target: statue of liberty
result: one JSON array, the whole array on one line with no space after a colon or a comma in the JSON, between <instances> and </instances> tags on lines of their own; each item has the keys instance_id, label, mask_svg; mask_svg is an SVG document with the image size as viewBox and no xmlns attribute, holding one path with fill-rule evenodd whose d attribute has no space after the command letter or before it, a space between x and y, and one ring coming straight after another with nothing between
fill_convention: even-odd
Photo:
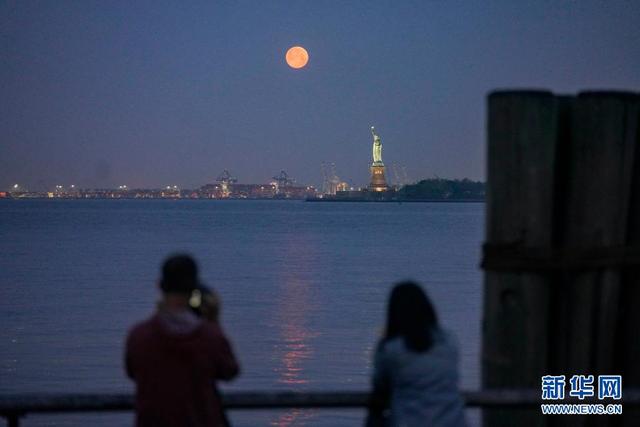
<instances>
[{"instance_id":1,"label":"statue of liberty","mask_svg":"<svg viewBox=\"0 0 640 427\"><path fill-rule=\"evenodd\" d=\"M382 145L380 137L375 131L375 129L372 125L371 130L373 137L374 142L373 143L373 165L379 166L383 166L382 157Z\"/></svg>"}]
</instances>

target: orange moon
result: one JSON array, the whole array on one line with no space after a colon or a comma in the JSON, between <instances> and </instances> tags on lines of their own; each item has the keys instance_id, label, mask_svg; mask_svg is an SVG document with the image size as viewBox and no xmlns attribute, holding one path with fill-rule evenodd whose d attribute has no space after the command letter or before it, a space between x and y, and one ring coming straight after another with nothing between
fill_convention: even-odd
<instances>
[{"instance_id":1,"label":"orange moon","mask_svg":"<svg viewBox=\"0 0 640 427\"><path fill-rule=\"evenodd\" d=\"M302 68L308 63L309 57L308 53L303 47L295 46L290 48L287 52L285 57L287 63L291 68L298 69Z\"/></svg>"}]
</instances>

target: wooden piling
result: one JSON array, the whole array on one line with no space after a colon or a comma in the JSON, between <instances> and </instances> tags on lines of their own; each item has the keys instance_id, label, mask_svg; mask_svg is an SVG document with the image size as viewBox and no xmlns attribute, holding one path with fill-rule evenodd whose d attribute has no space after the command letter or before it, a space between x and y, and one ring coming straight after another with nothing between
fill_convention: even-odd
<instances>
[{"instance_id":1,"label":"wooden piling","mask_svg":"<svg viewBox=\"0 0 640 427\"><path fill-rule=\"evenodd\" d=\"M486 205L487 244L521 248L550 247L552 242L554 183L554 172L556 168L557 101L550 92L496 92L489 95L488 150L488 187ZM549 286L544 276L537 273L521 273L488 271L485 278L483 338L483 383L485 388L534 387L540 385L540 375L546 371L547 363L548 298ZM485 424L493 426L511 426L515 416L531 425L538 416L533 410L519 413L491 410L484 413Z\"/></svg>"},{"instance_id":2,"label":"wooden piling","mask_svg":"<svg viewBox=\"0 0 640 427\"><path fill-rule=\"evenodd\" d=\"M640 385L640 341L638 329L640 321L640 212L640 107L638 94L618 92L585 92L576 97L556 97L546 92L496 92L489 96L487 218L487 239L483 264L486 270L483 340L483 383L485 388L514 387L541 387L542 375L566 375L569 393L569 378L573 375L623 374L624 387ZM518 416L518 424L526 426L577 426L633 424L631 413L618 417L565 417L561 420L532 411ZM485 426L513 425L515 414L490 410L485 413Z\"/></svg>"}]
</instances>

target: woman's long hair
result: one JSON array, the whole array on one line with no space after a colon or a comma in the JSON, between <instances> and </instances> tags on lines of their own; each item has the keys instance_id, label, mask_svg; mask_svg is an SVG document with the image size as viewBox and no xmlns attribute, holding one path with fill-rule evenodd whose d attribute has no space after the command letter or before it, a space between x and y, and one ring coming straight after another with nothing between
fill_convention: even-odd
<instances>
[{"instance_id":1,"label":"woman's long hair","mask_svg":"<svg viewBox=\"0 0 640 427\"><path fill-rule=\"evenodd\" d=\"M398 337L402 337L408 349L417 352L423 352L430 349L434 341L434 333L438 328L437 315L431 302L420 286L413 282L408 281L399 283L392 290L388 305L386 335L384 341Z\"/></svg>"}]
</instances>

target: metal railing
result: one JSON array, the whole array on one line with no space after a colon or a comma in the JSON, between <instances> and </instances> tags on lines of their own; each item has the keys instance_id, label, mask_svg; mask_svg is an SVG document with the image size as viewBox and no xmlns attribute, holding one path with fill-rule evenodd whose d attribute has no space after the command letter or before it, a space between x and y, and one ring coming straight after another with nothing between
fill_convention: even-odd
<instances>
[{"instance_id":1,"label":"metal railing","mask_svg":"<svg viewBox=\"0 0 640 427\"><path fill-rule=\"evenodd\" d=\"M107 412L134 410L134 398L132 394L19 394L21 395L0 396L0 416L6 419L9 427L18 427L20 419L30 413ZM236 410L294 408L365 408L369 406L370 396L369 392L234 392L224 393L223 404L226 409ZM540 390L526 390L503 389L496 390L466 391L462 393L467 407L494 408L535 408L542 403ZM640 406L640 389L624 389L622 400L614 401L625 406ZM582 400L571 398L560 401L562 403L604 403L594 398L586 398ZM559 403L547 401L545 403Z\"/></svg>"}]
</instances>

